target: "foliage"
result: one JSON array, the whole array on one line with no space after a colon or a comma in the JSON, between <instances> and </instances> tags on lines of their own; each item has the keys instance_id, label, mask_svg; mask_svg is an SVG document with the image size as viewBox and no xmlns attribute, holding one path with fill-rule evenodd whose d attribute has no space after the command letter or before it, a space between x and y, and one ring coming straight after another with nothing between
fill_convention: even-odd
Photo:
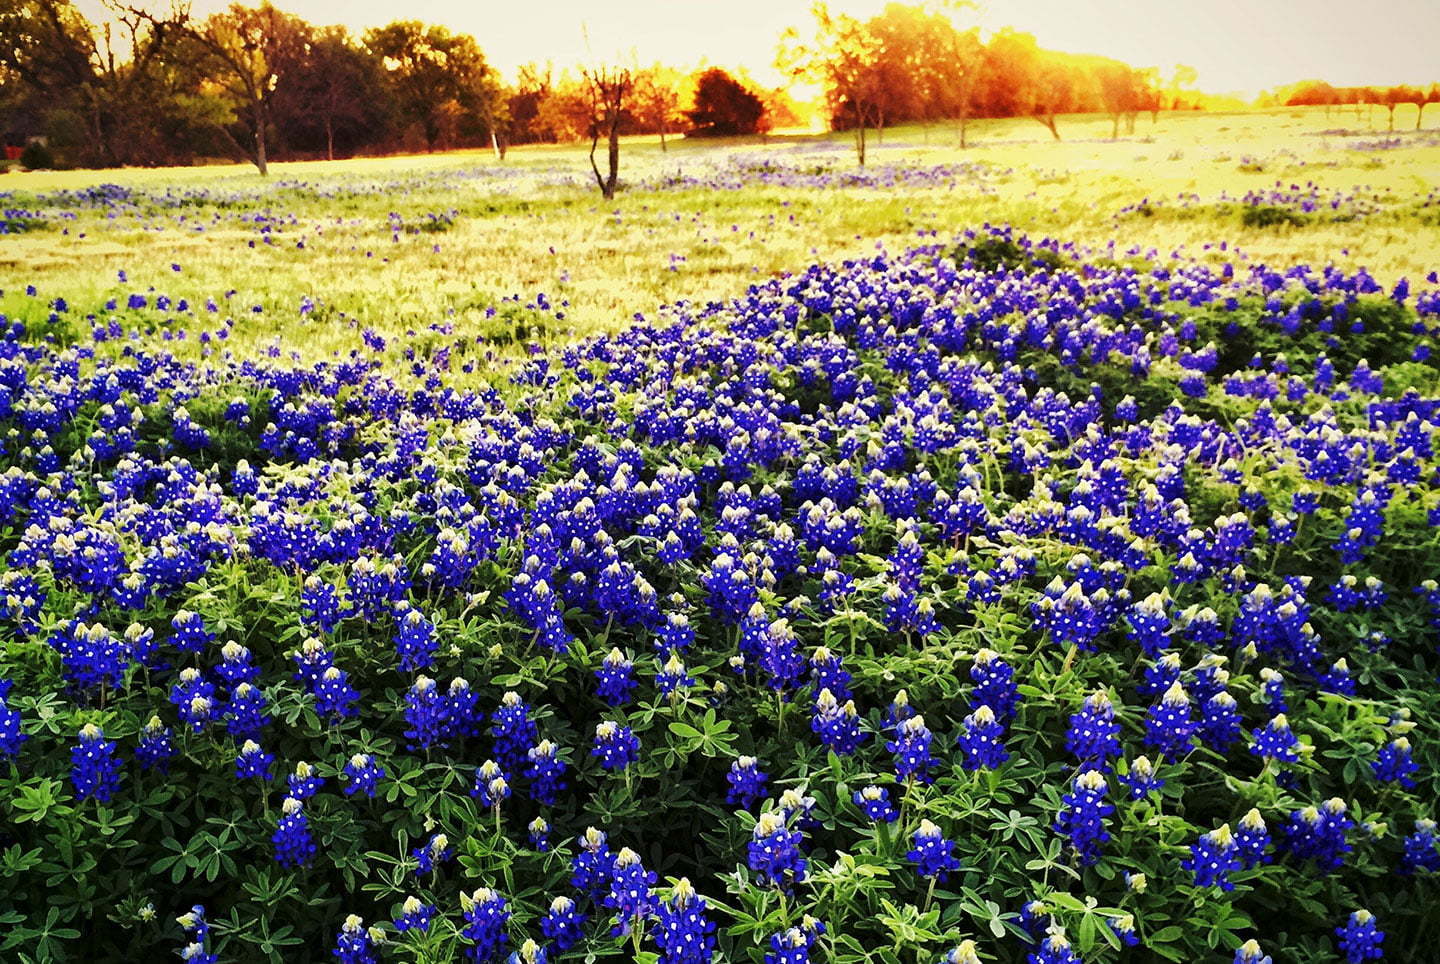
<instances>
[{"instance_id":1,"label":"foliage","mask_svg":"<svg viewBox=\"0 0 1440 964\"><path fill-rule=\"evenodd\" d=\"M996 227L912 250L814 266L720 301L674 304L654 323L528 352L505 379L465 380L449 363L475 349L472 331L420 326L390 342L366 329L354 349L312 364L262 352L187 360L173 347L180 324L209 346L234 326L216 311L178 308L164 292L13 296L2 378L15 444L4 452L0 691L0 943L15 959L140 959L185 941L228 961L322 959L342 941L375 941L389 960L495 959L533 938L555 959L656 959L679 930L732 961L782 949L833 962L934 960L972 940L985 961L1019 961L1067 942L1086 960L1228 961L1249 937L1286 961L1331 961L1338 927L1350 946L1380 940L1393 959L1419 959L1435 894L1437 608L1434 456L1438 293L1336 268L1101 253ZM138 193L109 185L72 198L113 211ZM555 306L515 304L488 315L508 327ZM408 214L387 230L447 221Z\"/></svg>"}]
</instances>

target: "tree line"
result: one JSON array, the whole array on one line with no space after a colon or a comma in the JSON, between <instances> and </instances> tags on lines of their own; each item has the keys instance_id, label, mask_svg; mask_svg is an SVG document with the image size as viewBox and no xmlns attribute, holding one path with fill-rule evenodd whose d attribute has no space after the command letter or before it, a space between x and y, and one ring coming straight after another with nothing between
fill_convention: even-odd
<instances>
[{"instance_id":1,"label":"tree line","mask_svg":"<svg viewBox=\"0 0 1440 964\"><path fill-rule=\"evenodd\" d=\"M1440 103L1440 83L1433 83L1427 87L1411 85L1337 87L1321 80L1305 80L1284 88L1264 99L1270 102L1291 106L1323 106L1327 108L1346 106L1371 108L1378 106L1387 109L1389 130L1394 130L1396 108L1402 105L1414 105L1416 109L1415 130L1420 129L1426 105Z\"/></svg>"},{"instance_id":2,"label":"tree line","mask_svg":"<svg viewBox=\"0 0 1440 964\"><path fill-rule=\"evenodd\" d=\"M274 158L316 158L488 144L501 158L510 144L590 140L592 162L602 140L607 145L609 175L593 167L602 192L613 193L620 135L635 133L698 136L748 135L799 123L797 108L786 93L716 67L694 74L665 66L601 65L557 73L547 65L527 65L508 83L489 63L474 36L407 19L354 34L340 26L316 26L267 2L193 18L182 0L169 7L103 0L104 18L88 20L71 0L0 0L0 119L8 144L41 138L66 163L90 166L182 164L213 155L247 159L263 173ZM931 0L928 6L893 3L869 20L838 14L817 3L809 28L789 30L780 40L776 64L791 78L820 86L829 127L855 133L858 161L864 164L869 136L897 123L953 123L963 147L972 117L1031 117L1060 139L1062 114L1108 114L1114 138L1141 113L1200 107L1193 69L1179 68L1169 77L1108 58L1042 49L1030 35L1007 29L988 37L956 25L963 1ZM1391 111L1406 98L1422 106L1440 91L1377 94ZM1318 82L1293 92L1294 97L1349 96Z\"/></svg>"}]
</instances>

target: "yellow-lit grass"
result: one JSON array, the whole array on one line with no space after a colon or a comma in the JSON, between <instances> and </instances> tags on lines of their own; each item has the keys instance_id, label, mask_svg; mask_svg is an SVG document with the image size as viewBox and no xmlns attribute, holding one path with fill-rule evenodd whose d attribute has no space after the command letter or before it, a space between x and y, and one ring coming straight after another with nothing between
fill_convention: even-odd
<instances>
[{"instance_id":1,"label":"yellow-lit grass","mask_svg":"<svg viewBox=\"0 0 1440 964\"><path fill-rule=\"evenodd\" d=\"M507 334L484 310L511 294L569 300L565 325L538 333L544 340L619 328L668 301L725 299L758 280L811 263L918 244L917 232L938 232L941 238L988 221L1091 245L1202 253L1204 245L1224 241L1271 263L1365 265L1384 283L1440 268L1440 217L1385 217L1293 227L1243 228L1237 216L1208 212L1116 219L1116 212L1145 198L1170 201L1181 192L1213 196L1313 180L1328 192L1366 185L1403 199L1422 195L1440 182L1439 132L1400 133L1416 145L1380 151L1352 151L1351 142L1389 137L1351 112L1304 111L1141 116L1133 134L1110 142L1108 118L1062 118L1060 143L1032 120L973 122L971 148L960 151L952 125L890 130L872 153L871 166L977 163L986 174L946 188L850 189L753 187L742 190L631 190L605 204L590 183L583 146L516 148L502 164L484 152L275 165L269 185L245 168L227 165L165 170L39 172L4 176L2 189L22 193L111 182L153 189L169 186L274 192L281 181L382 180L467 167L483 174L454 187L330 201L279 194L259 202L302 222L279 232L275 246L248 246L256 233L231 221L200 234L176 228L146 232L106 224L91 213L59 230L0 238L0 311L21 312L15 290L28 282L83 309L146 287L195 301L236 290L223 313L238 319L230 348L244 354L275 340L312 358L356 347L359 336L340 316L391 335L449 321L463 334ZM632 183L675 173L700 174L738 155L804 167L854 168L846 135L709 143L675 142L666 154L650 139L635 139L622 150L622 177ZM384 220L391 210L410 217L453 208L460 214L452 229L392 239ZM297 308L304 295L323 307L303 322ZM213 210L201 205L185 213L204 218Z\"/></svg>"}]
</instances>

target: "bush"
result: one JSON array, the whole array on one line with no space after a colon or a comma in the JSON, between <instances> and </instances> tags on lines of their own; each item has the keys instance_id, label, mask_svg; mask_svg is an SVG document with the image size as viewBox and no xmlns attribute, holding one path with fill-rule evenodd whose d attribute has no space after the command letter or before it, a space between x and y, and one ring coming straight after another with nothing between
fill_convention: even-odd
<instances>
[{"instance_id":1,"label":"bush","mask_svg":"<svg viewBox=\"0 0 1440 964\"><path fill-rule=\"evenodd\" d=\"M21 166L28 170L49 170L55 167L55 159L51 151L41 140L31 140L23 149L19 158Z\"/></svg>"}]
</instances>

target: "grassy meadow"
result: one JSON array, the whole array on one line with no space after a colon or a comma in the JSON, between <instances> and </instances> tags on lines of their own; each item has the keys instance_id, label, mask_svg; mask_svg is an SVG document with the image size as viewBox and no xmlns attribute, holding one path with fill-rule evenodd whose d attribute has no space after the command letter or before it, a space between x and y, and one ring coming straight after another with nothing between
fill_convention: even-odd
<instances>
[{"instance_id":1,"label":"grassy meadow","mask_svg":"<svg viewBox=\"0 0 1440 964\"><path fill-rule=\"evenodd\" d=\"M623 145L621 196L604 204L590 181L585 145L514 148L502 163L486 152L277 164L268 181L244 166L218 165L190 169L11 173L0 180L7 208L36 209L44 224L0 240L0 271L9 282L0 310L23 320L35 301L10 297L25 284L79 306L149 287L178 299L230 296L250 316L237 319L230 344L238 351L274 342L310 357L353 348L356 327L394 333L438 323L504 345L616 329L670 301L724 299L752 282L811 264L908 246L919 236L994 222L1088 246L1204 256L1205 245L1226 241L1260 261L1366 267L1383 282L1426 273L1440 250L1440 195L1426 195L1440 179L1440 131L1383 130L1382 114L1293 109L1231 114L1175 113L1139 117L1132 133L1111 141L1108 117L1062 118L1059 143L1031 120L973 122L965 151L952 125L886 130L865 171L857 169L848 135L785 136L719 143L635 139ZM1299 195L1313 187L1321 209L1294 222L1247 223L1234 199L1276 188ZM101 183L130 189L124 202L81 201L73 195ZM554 310L533 307L542 294ZM1398 127L1414 124L1402 110ZM307 298L318 308L299 314Z\"/></svg>"},{"instance_id":2,"label":"grassy meadow","mask_svg":"<svg viewBox=\"0 0 1440 964\"><path fill-rule=\"evenodd\" d=\"M1318 110L1146 116L1113 141L1108 117L1062 118L1060 142L1034 121L975 122L965 151L951 126L889 130L859 170L847 136L777 136L749 143L625 143L620 196L602 204L581 146L275 165L268 181L239 166L0 175L0 948L0 961L395 962L722 964L1330 964L1428 960L1440 898L1440 354L1440 131Z\"/></svg>"}]
</instances>

